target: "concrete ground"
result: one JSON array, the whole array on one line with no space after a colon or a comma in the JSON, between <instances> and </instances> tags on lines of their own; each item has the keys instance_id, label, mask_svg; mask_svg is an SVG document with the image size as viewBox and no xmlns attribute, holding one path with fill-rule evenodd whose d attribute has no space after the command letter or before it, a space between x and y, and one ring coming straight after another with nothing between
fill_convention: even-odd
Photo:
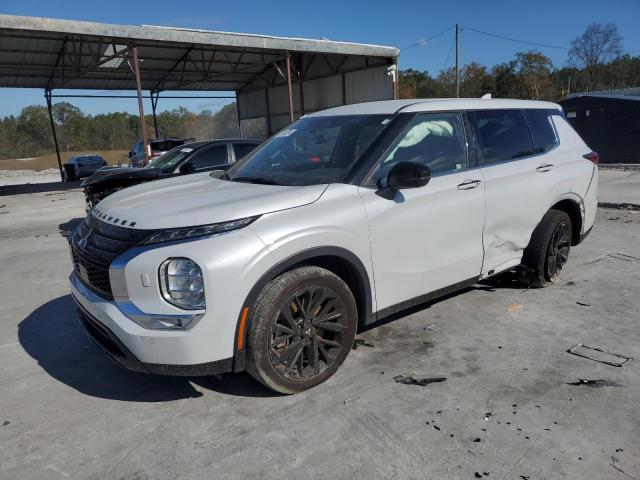
<instances>
[{"instance_id":1,"label":"concrete ground","mask_svg":"<svg viewBox=\"0 0 640 480\"><path fill-rule=\"evenodd\" d=\"M640 295L640 212L600 209L593 234L572 252L560 284L541 290L525 290L507 277L482 284L408 313L359 335L367 343L354 350L336 376L315 389L295 396L276 396L244 375L225 375L221 379L156 377L124 371L112 363L91 343L76 320L66 278L71 269L67 244L58 231L70 228L83 215L82 196L77 189L59 190L59 186L40 187L27 194L0 188L0 325L0 478L165 479L322 478L345 479L518 479L573 478L640 479ZM579 342L638 358L619 368L571 355L565 351ZM392 377L406 373L446 375L447 381L423 386L396 384ZM609 388L568 385L581 379L607 380Z\"/></svg>"}]
</instances>

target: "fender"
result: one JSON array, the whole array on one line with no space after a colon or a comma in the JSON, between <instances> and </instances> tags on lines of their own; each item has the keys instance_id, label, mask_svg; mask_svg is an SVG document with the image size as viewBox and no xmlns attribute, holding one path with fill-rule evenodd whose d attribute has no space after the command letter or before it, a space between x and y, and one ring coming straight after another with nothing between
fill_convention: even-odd
<instances>
[{"instance_id":1,"label":"fender","mask_svg":"<svg viewBox=\"0 0 640 480\"><path fill-rule=\"evenodd\" d=\"M330 246L321 246L301 251L283 260L272 267L264 274L260 278L252 288L246 298L238 315L234 343L233 372L245 371L246 336L249 329L257 297L262 290L269 282L295 265L300 264L317 257L337 257L349 263L356 273L358 287L360 300L358 303L359 325L372 323L372 294L368 274L364 265L356 255L342 247Z\"/></svg>"}]
</instances>

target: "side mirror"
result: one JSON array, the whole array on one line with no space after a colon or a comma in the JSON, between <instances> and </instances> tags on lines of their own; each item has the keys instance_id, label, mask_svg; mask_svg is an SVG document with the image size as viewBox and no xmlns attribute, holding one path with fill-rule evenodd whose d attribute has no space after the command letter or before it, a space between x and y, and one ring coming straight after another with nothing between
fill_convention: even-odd
<instances>
[{"instance_id":1,"label":"side mirror","mask_svg":"<svg viewBox=\"0 0 640 480\"><path fill-rule=\"evenodd\" d=\"M407 161L402 161L395 164L388 173L385 186L379 189L376 193L382 197L390 200L394 198L397 192L402 189L413 188L418 188L426 185L430 181L431 175L431 169L427 166L419 163Z\"/></svg>"},{"instance_id":2,"label":"side mirror","mask_svg":"<svg viewBox=\"0 0 640 480\"><path fill-rule=\"evenodd\" d=\"M190 174L195 172L196 171L196 167L193 163L189 162L187 162L180 166L179 170L180 174Z\"/></svg>"}]
</instances>

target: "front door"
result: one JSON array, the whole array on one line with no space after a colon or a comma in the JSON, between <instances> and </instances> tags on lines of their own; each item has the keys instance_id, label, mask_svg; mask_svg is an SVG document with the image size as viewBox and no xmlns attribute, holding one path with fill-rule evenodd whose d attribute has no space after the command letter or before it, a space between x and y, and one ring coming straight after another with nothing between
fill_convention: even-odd
<instances>
[{"instance_id":1,"label":"front door","mask_svg":"<svg viewBox=\"0 0 640 480\"><path fill-rule=\"evenodd\" d=\"M479 170L473 168L468 156L463 118L460 113L422 113L415 116L389 150L384 155L378 167L359 191L368 215L377 307L378 312L408 301L417 301L424 295L478 277L481 270L483 256L482 235L484 216L484 186ZM424 163L432 169L432 178L425 187L400 190L391 201L376 195L376 188L366 188L382 178L382 185L390 168L400 160Z\"/></svg>"}]
</instances>

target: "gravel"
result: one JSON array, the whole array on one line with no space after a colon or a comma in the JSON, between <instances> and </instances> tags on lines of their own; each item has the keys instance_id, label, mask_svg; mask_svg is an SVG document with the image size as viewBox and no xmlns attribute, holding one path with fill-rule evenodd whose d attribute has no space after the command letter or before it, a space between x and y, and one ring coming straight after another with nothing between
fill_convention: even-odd
<instances>
[{"instance_id":1,"label":"gravel","mask_svg":"<svg viewBox=\"0 0 640 480\"><path fill-rule=\"evenodd\" d=\"M27 176L50 175L59 175L59 171L56 167L43 170L40 171L24 169L10 170L0 170L0 177L14 177Z\"/></svg>"}]
</instances>

